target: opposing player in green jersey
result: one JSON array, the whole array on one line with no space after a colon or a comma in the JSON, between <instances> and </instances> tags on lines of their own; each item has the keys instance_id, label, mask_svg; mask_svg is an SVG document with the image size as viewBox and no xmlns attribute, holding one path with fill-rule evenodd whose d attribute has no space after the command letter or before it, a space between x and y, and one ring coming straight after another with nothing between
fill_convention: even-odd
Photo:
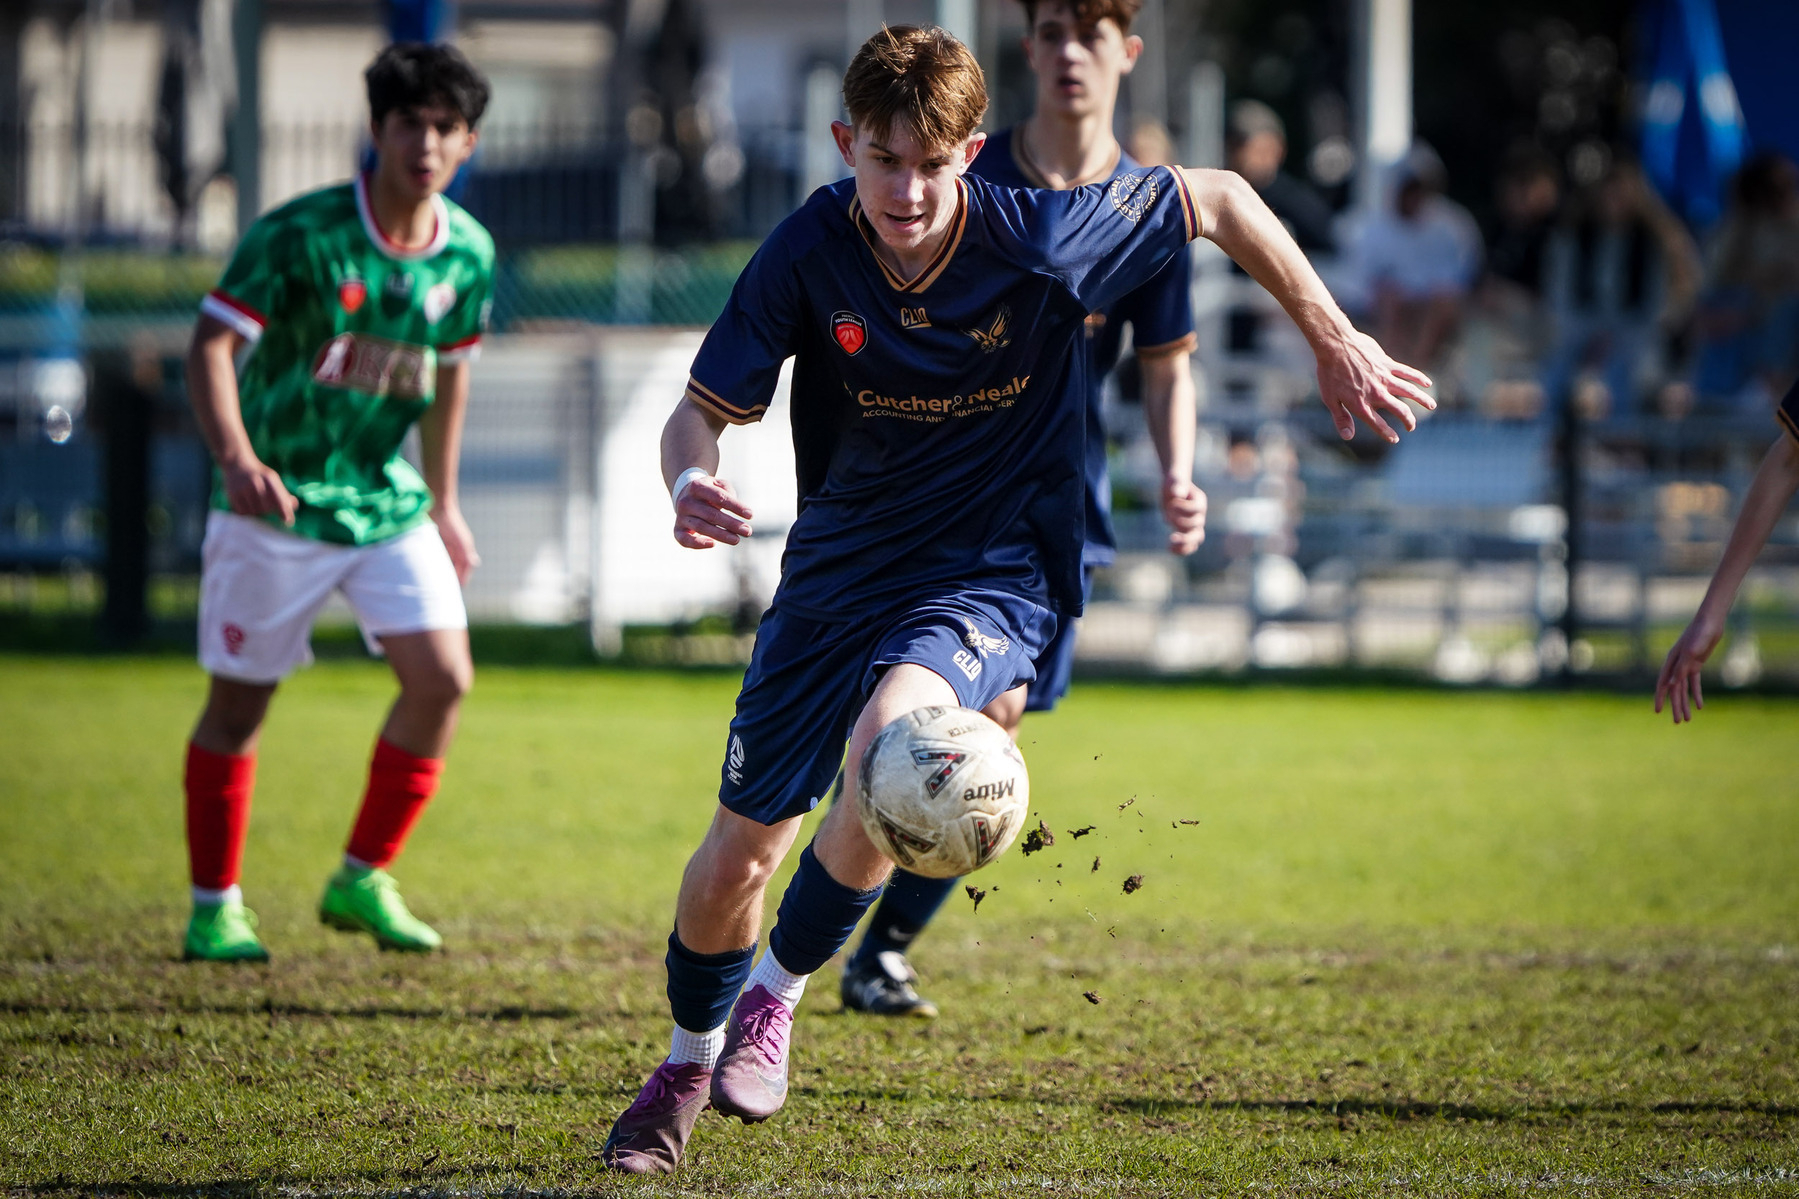
<instances>
[{"instance_id":1,"label":"opposing player in green jersey","mask_svg":"<svg viewBox=\"0 0 1799 1199\"><path fill-rule=\"evenodd\" d=\"M351 182L304 195L259 219L246 232L218 286L204 301L188 358L190 399L218 470L203 551L198 657L211 676L210 692L188 749L185 779L187 829L194 903L184 956L204 960L267 960L238 884L260 729L278 683L309 660L311 623L334 590L346 597L372 650L387 655L401 686L374 751L366 792L341 867L326 884L319 917L334 928L371 933L382 948L427 951L440 946L439 934L411 914L386 870L435 789L472 669L460 587L479 560L457 501L457 467L469 376L491 302L494 246L484 228L440 194L472 152L489 86L460 53L449 47L399 43L384 50L366 72L375 166ZM417 423L424 476L400 457L402 438ZM235 363L244 346L251 346L240 378Z\"/></svg>"}]
</instances>

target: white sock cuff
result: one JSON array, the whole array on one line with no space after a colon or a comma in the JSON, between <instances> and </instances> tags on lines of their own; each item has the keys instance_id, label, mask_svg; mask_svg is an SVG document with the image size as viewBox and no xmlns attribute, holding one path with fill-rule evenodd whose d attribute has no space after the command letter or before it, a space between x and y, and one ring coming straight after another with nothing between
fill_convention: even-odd
<instances>
[{"instance_id":1,"label":"white sock cuff","mask_svg":"<svg viewBox=\"0 0 1799 1199\"><path fill-rule=\"evenodd\" d=\"M707 1032L692 1032L676 1025L673 1030L669 1061L678 1064L689 1063L702 1065L710 1069L715 1065L722 1052L725 1036L725 1025L721 1025Z\"/></svg>"},{"instance_id":2,"label":"white sock cuff","mask_svg":"<svg viewBox=\"0 0 1799 1199\"><path fill-rule=\"evenodd\" d=\"M792 974L782 967L770 948L764 954L751 973L745 988L761 985L782 1002L791 1010L795 1009L803 993L809 976Z\"/></svg>"},{"instance_id":3,"label":"white sock cuff","mask_svg":"<svg viewBox=\"0 0 1799 1199\"><path fill-rule=\"evenodd\" d=\"M242 902L242 894L240 886L235 883L223 889L214 889L192 886L192 899L195 904L215 905L230 902Z\"/></svg>"}]
</instances>

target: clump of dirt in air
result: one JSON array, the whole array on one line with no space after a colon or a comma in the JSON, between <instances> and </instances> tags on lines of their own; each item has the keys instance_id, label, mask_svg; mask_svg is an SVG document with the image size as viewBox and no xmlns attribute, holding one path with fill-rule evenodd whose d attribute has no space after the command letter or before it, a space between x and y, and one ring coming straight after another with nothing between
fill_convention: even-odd
<instances>
[{"instance_id":1,"label":"clump of dirt in air","mask_svg":"<svg viewBox=\"0 0 1799 1199\"><path fill-rule=\"evenodd\" d=\"M1021 853L1026 856L1050 847L1055 843L1055 836L1040 819L1037 828L1027 831L1021 846Z\"/></svg>"},{"instance_id":2,"label":"clump of dirt in air","mask_svg":"<svg viewBox=\"0 0 1799 1199\"><path fill-rule=\"evenodd\" d=\"M1143 874L1135 874L1125 879L1123 885L1123 893L1128 895L1140 890L1145 885Z\"/></svg>"},{"instance_id":3,"label":"clump of dirt in air","mask_svg":"<svg viewBox=\"0 0 1799 1199\"><path fill-rule=\"evenodd\" d=\"M1083 997L1090 1003L1094 1005L1099 1005L1102 1001L1102 997L1095 991L1090 990L1083 992Z\"/></svg>"},{"instance_id":4,"label":"clump of dirt in air","mask_svg":"<svg viewBox=\"0 0 1799 1199\"><path fill-rule=\"evenodd\" d=\"M1072 839L1079 839L1096 831L1096 826L1089 825L1079 829L1068 830L1069 834Z\"/></svg>"},{"instance_id":5,"label":"clump of dirt in air","mask_svg":"<svg viewBox=\"0 0 1799 1199\"><path fill-rule=\"evenodd\" d=\"M1096 873L1100 869L1101 861L1100 857L1096 856L1092 864L1090 872Z\"/></svg>"},{"instance_id":6,"label":"clump of dirt in air","mask_svg":"<svg viewBox=\"0 0 1799 1199\"><path fill-rule=\"evenodd\" d=\"M977 912L981 902L988 894L987 890L983 889L979 889L972 885L965 885L964 889L969 898L973 901L973 910Z\"/></svg>"}]
</instances>

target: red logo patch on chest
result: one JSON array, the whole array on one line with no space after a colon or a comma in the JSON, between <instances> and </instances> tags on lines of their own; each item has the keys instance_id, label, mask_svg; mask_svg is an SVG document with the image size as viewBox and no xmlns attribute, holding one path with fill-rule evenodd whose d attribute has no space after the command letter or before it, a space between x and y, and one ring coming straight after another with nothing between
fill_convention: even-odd
<instances>
[{"instance_id":1,"label":"red logo patch on chest","mask_svg":"<svg viewBox=\"0 0 1799 1199\"><path fill-rule=\"evenodd\" d=\"M850 311L839 311L832 315L832 335L836 341L846 354L853 355L859 352L867 342L867 334L866 325L862 317Z\"/></svg>"},{"instance_id":2,"label":"red logo patch on chest","mask_svg":"<svg viewBox=\"0 0 1799 1199\"><path fill-rule=\"evenodd\" d=\"M340 304L346 313L354 313L362 306L367 296L367 286L365 281L356 277L347 277L340 282L337 289L337 296Z\"/></svg>"}]
</instances>

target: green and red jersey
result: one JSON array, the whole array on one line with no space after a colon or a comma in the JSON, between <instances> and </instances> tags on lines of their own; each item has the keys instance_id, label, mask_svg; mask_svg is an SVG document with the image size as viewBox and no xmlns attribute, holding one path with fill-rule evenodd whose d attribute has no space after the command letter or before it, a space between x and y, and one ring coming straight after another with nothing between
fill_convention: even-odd
<instances>
[{"instance_id":1,"label":"green and red jersey","mask_svg":"<svg viewBox=\"0 0 1799 1199\"><path fill-rule=\"evenodd\" d=\"M258 458L278 473L300 504L292 531L319 541L362 545L391 538L428 520L432 495L417 471L400 457L402 439L435 398L437 367L476 355L491 305L495 249L489 233L457 204L435 195L436 233L427 245L411 250L388 240L373 218L363 176L354 181L303 195L258 219L244 235L219 283L200 307L254 344L238 381L244 422ZM221 485L214 485L213 507L228 508Z\"/></svg>"}]
</instances>

